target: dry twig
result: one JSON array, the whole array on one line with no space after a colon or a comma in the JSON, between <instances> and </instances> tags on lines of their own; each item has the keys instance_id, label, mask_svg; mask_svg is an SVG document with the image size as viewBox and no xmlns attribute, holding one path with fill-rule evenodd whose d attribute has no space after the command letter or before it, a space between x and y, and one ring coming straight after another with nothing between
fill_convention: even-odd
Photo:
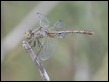
<instances>
[{"instance_id":1,"label":"dry twig","mask_svg":"<svg viewBox=\"0 0 109 82\"><path fill-rule=\"evenodd\" d=\"M23 44L23 46L27 51L31 57L33 61L34 61L36 66L37 66L42 78L44 79L42 80L49 81L50 81L50 79L42 63L40 58L38 57L37 53L35 53L27 41L23 41L22 46Z\"/></svg>"}]
</instances>

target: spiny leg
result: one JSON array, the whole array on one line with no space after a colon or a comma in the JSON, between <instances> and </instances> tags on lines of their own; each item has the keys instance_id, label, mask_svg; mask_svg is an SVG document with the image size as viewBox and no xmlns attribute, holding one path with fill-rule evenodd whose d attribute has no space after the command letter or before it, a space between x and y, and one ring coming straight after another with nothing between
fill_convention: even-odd
<instances>
[{"instance_id":1,"label":"spiny leg","mask_svg":"<svg viewBox=\"0 0 109 82\"><path fill-rule=\"evenodd\" d=\"M43 46L38 38L36 38L38 44L39 50L37 54L38 56L40 52L43 47Z\"/></svg>"},{"instance_id":2,"label":"spiny leg","mask_svg":"<svg viewBox=\"0 0 109 82\"><path fill-rule=\"evenodd\" d=\"M33 49L36 45L36 40L33 40L33 42L31 46Z\"/></svg>"},{"instance_id":3,"label":"spiny leg","mask_svg":"<svg viewBox=\"0 0 109 82\"><path fill-rule=\"evenodd\" d=\"M31 47L32 48L27 48L29 49L27 50L32 49L36 46L36 40L34 39L27 39L27 41Z\"/></svg>"}]
</instances>

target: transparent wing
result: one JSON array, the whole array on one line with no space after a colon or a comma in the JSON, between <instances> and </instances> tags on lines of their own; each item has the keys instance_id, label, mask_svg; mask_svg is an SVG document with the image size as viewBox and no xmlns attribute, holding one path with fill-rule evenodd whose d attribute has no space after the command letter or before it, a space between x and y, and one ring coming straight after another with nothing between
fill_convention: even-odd
<instances>
[{"instance_id":1,"label":"transparent wing","mask_svg":"<svg viewBox=\"0 0 109 82\"><path fill-rule=\"evenodd\" d=\"M40 26L45 28L49 27L50 23L48 19L40 13L37 13L37 16L39 23Z\"/></svg>"},{"instance_id":2,"label":"transparent wing","mask_svg":"<svg viewBox=\"0 0 109 82\"><path fill-rule=\"evenodd\" d=\"M52 29L57 30L55 31L60 31L64 29L64 23L60 20L56 21L57 22L53 25Z\"/></svg>"},{"instance_id":3,"label":"transparent wing","mask_svg":"<svg viewBox=\"0 0 109 82\"><path fill-rule=\"evenodd\" d=\"M40 54L39 52L39 57L43 60L47 60L49 58L55 53L56 49L56 40L52 38L48 37L47 36L46 40L43 45L43 49L42 47Z\"/></svg>"}]
</instances>

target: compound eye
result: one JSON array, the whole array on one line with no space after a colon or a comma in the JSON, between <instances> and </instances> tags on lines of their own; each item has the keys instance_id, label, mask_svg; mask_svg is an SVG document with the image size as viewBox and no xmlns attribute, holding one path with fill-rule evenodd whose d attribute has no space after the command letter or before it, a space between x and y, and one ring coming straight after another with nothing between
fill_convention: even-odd
<instances>
[{"instance_id":1,"label":"compound eye","mask_svg":"<svg viewBox=\"0 0 109 82\"><path fill-rule=\"evenodd\" d=\"M24 35L25 38L29 38L30 36L30 35L27 31Z\"/></svg>"}]
</instances>

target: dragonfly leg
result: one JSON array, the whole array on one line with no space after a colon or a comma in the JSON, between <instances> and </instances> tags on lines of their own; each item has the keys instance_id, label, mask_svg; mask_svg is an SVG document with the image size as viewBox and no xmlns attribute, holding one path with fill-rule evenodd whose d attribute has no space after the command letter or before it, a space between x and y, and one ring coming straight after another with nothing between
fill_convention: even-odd
<instances>
[{"instance_id":1,"label":"dragonfly leg","mask_svg":"<svg viewBox=\"0 0 109 82\"><path fill-rule=\"evenodd\" d=\"M31 46L33 49L36 45L36 41L34 40Z\"/></svg>"},{"instance_id":2,"label":"dragonfly leg","mask_svg":"<svg viewBox=\"0 0 109 82\"><path fill-rule=\"evenodd\" d=\"M40 48L41 49L43 47L39 39L37 39L39 49Z\"/></svg>"},{"instance_id":3,"label":"dragonfly leg","mask_svg":"<svg viewBox=\"0 0 109 82\"><path fill-rule=\"evenodd\" d=\"M40 40L36 38L38 44L39 50L37 54L39 54L43 46L40 41Z\"/></svg>"},{"instance_id":4,"label":"dragonfly leg","mask_svg":"<svg viewBox=\"0 0 109 82\"><path fill-rule=\"evenodd\" d=\"M31 47L32 48L28 48L27 50L32 49L35 47L36 43L36 41L32 39L28 39L27 41Z\"/></svg>"}]
</instances>

